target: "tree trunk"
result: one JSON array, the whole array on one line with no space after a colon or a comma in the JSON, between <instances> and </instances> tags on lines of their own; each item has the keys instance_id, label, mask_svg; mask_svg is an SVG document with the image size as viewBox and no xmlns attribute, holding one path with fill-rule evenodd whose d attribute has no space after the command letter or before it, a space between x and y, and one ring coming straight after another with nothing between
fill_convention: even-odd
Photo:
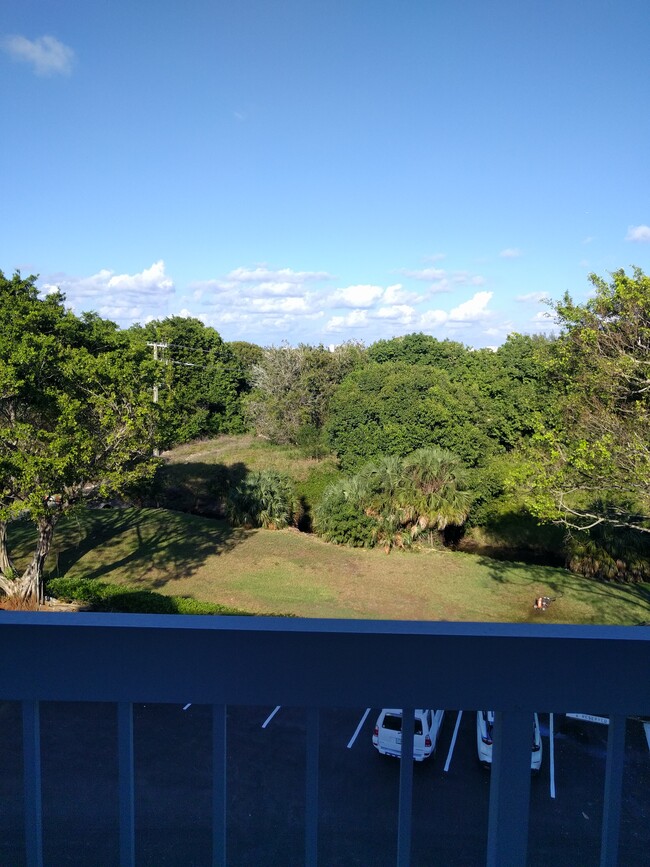
<instances>
[{"instance_id":1,"label":"tree trunk","mask_svg":"<svg viewBox=\"0 0 650 867\"><path fill-rule=\"evenodd\" d=\"M38 538L32 560L20 577L10 578L11 573L0 574L0 588L8 597L17 598L22 602L33 603L40 603L44 601L44 591L43 580L44 564L52 543L54 528L58 515L47 515L38 519ZM4 531L6 536L6 525Z\"/></svg>"},{"instance_id":2,"label":"tree trunk","mask_svg":"<svg viewBox=\"0 0 650 867\"><path fill-rule=\"evenodd\" d=\"M9 579L13 575L15 571L13 563L9 555L7 545L7 523L4 521L0 521L0 573Z\"/></svg>"},{"instance_id":3,"label":"tree trunk","mask_svg":"<svg viewBox=\"0 0 650 867\"><path fill-rule=\"evenodd\" d=\"M31 562L20 579L21 588L20 593L22 599L26 601L31 600L40 603L44 601L44 586L43 576L45 560L51 547L56 519L54 515L48 515L38 520L38 538L36 548Z\"/></svg>"}]
</instances>

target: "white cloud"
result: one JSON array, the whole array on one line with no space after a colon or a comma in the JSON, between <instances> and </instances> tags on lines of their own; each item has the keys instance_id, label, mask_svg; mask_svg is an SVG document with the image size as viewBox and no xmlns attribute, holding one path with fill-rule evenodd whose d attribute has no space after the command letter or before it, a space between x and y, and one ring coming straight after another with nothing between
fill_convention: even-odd
<instances>
[{"instance_id":1,"label":"white cloud","mask_svg":"<svg viewBox=\"0 0 650 867\"><path fill-rule=\"evenodd\" d=\"M499 253L500 258L511 259L518 258L523 255L522 251L518 248L506 248Z\"/></svg>"},{"instance_id":2,"label":"white cloud","mask_svg":"<svg viewBox=\"0 0 650 867\"><path fill-rule=\"evenodd\" d=\"M429 282L435 282L440 281L446 278L447 273L445 269L435 268L426 268L422 269L402 269L401 273L405 276L414 279Z\"/></svg>"},{"instance_id":3,"label":"white cloud","mask_svg":"<svg viewBox=\"0 0 650 867\"><path fill-rule=\"evenodd\" d=\"M628 232L625 239L626 241L641 242L650 242L650 226L646 225L640 225L636 226L628 226Z\"/></svg>"},{"instance_id":4,"label":"white cloud","mask_svg":"<svg viewBox=\"0 0 650 867\"><path fill-rule=\"evenodd\" d=\"M549 311L538 311L531 319L531 323L535 324L539 324L548 325L550 321L553 321L554 317L553 313Z\"/></svg>"},{"instance_id":5,"label":"white cloud","mask_svg":"<svg viewBox=\"0 0 650 867\"><path fill-rule=\"evenodd\" d=\"M234 269L222 278L193 282L188 288L192 291L195 298L200 297L208 304L219 304L230 298L233 303L246 303L249 298L307 297L307 285L331 279L331 275L326 272L301 272L286 268L273 270L265 267L258 267L253 269L243 268Z\"/></svg>"},{"instance_id":6,"label":"white cloud","mask_svg":"<svg viewBox=\"0 0 650 867\"><path fill-rule=\"evenodd\" d=\"M311 311L307 303L307 299L303 297L290 297L288 298L250 299L247 303L250 307L251 311L258 313L285 314L297 314L310 313Z\"/></svg>"},{"instance_id":7,"label":"white cloud","mask_svg":"<svg viewBox=\"0 0 650 867\"><path fill-rule=\"evenodd\" d=\"M360 283L340 287L334 291L322 282L332 280L331 274L321 271L295 271L289 268L272 269L262 265L252 268L237 268L217 278L183 285L180 291L166 272L164 261L160 260L139 272L132 274L103 269L87 277L52 275L40 286L43 293L59 286L76 312L92 309L124 326L172 315L197 318L218 330L226 340L246 339L264 346L282 340L315 344L329 341L325 335L336 335L335 340L358 338L369 344L383 337L389 338L414 331L423 331L443 336L447 333L478 346L487 328L505 330L500 318L489 309L494 293L471 288L482 283L484 278L464 271L443 272L442 283L455 293L443 310L439 302L442 297L425 285L416 286L415 291L396 283L386 286ZM534 303L541 300L536 292L518 299ZM532 315L535 306L523 312Z\"/></svg>"},{"instance_id":8,"label":"white cloud","mask_svg":"<svg viewBox=\"0 0 650 867\"><path fill-rule=\"evenodd\" d=\"M221 331L226 324L237 334L232 334L230 340L238 337L259 342L265 345L270 341L268 330L285 330L285 337L299 329L304 333L303 323L321 318L324 314L315 284L332 279L329 273L322 271L295 271L289 268L272 269L264 265L251 268L239 267L216 279L194 282L187 287L186 303L190 306L200 306L206 312L209 324Z\"/></svg>"},{"instance_id":9,"label":"white cloud","mask_svg":"<svg viewBox=\"0 0 650 867\"><path fill-rule=\"evenodd\" d=\"M74 51L53 36L45 35L32 40L19 35L6 36L2 41L2 47L14 60L26 62L32 65L34 72L41 76L50 76L58 74L66 75L71 72L74 59Z\"/></svg>"},{"instance_id":10,"label":"white cloud","mask_svg":"<svg viewBox=\"0 0 650 867\"><path fill-rule=\"evenodd\" d=\"M157 295L172 293L174 286L173 281L165 275L165 265L163 260L158 260L149 269L145 269L141 272L133 275L125 274L111 276L107 284L108 290L115 289L122 291ZM104 270L103 274L111 273Z\"/></svg>"},{"instance_id":11,"label":"white cloud","mask_svg":"<svg viewBox=\"0 0 650 867\"><path fill-rule=\"evenodd\" d=\"M487 310L487 306L493 295L492 292L483 291L475 294L472 298L452 309L449 314L449 322L476 322L488 318L491 313Z\"/></svg>"},{"instance_id":12,"label":"white cloud","mask_svg":"<svg viewBox=\"0 0 650 867\"><path fill-rule=\"evenodd\" d=\"M447 312L442 310L429 310L422 314L419 319L419 327L423 330L431 330L447 322L449 317Z\"/></svg>"},{"instance_id":13,"label":"white cloud","mask_svg":"<svg viewBox=\"0 0 650 867\"><path fill-rule=\"evenodd\" d=\"M543 292L532 292L526 294L520 295L516 297L516 302L527 303L543 303L547 300L549 296Z\"/></svg>"},{"instance_id":14,"label":"white cloud","mask_svg":"<svg viewBox=\"0 0 650 867\"><path fill-rule=\"evenodd\" d=\"M383 323L383 327L391 326L390 336L399 333L406 333L410 330L420 330L429 332L442 328L458 331L460 327L468 327L491 320L493 315L488 308L493 292L476 292L471 298L448 311L441 309L430 309L417 314L415 308L409 304L394 304L365 309L355 309L345 316L337 316L330 318L325 327L325 332L342 332L346 330L364 328L371 331L373 324ZM417 295L418 302L423 300L422 296ZM371 341L378 337L373 334Z\"/></svg>"},{"instance_id":15,"label":"white cloud","mask_svg":"<svg viewBox=\"0 0 650 867\"><path fill-rule=\"evenodd\" d=\"M275 284L280 283L301 285L307 282L320 281L329 279L330 275L326 272L294 271L288 268L274 270L263 267L251 269L241 267L231 271L226 277L226 281L232 281L249 284Z\"/></svg>"},{"instance_id":16,"label":"white cloud","mask_svg":"<svg viewBox=\"0 0 650 867\"><path fill-rule=\"evenodd\" d=\"M368 284L362 284L360 285L353 285L343 288L337 288L328 300L335 307L370 308L384 293L384 289L379 286Z\"/></svg>"},{"instance_id":17,"label":"white cloud","mask_svg":"<svg viewBox=\"0 0 650 867\"><path fill-rule=\"evenodd\" d=\"M401 284L396 284L388 286L384 292L382 300L385 303L390 305L397 304L415 304L420 303L425 300L424 296L416 292L405 290Z\"/></svg>"},{"instance_id":18,"label":"white cloud","mask_svg":"<svg viewBox=\"0 0 650 867\"><path fill-rule=\"evenodd\" d=\"M325 332L337 332L342 331L347 328L357 328L367 326L368 322L368 315L366 310L354 310L345 316L334 316L327 322L324 328Z\"/></svg>"},{"instance_id":19,"label":"white cloud","mask_svg":"<svg viewBox=\"0 0 650 867\"><path fill-rule=\"evenodd\" d=\"M484 285L486 281L484 277L480 275L472 275L465 271L459 271L453 273L451 278L454 284L461 285L466 285L477 286Z\"/></svg>"},{"instance_id":20,"label":"white cloud","mask_svg":"<svg viewBox=\"0 0 650 867\"><path fill-rule=\"evenodd\" d=\"M331 295L325 299L326 303L334 307L350 307L356 309L369 309L378 304L385 305L389 307L418 304L423 303L426 299L426 295L421 293L407 290L400 283L390 285L384 289L383 287L370 284L354 285L338 289Z\"/></svg>"},{"instance_id":21,"label":"white cloud","mask_svg":"<svg viewBox=\"0 0 650 867\"><path fill-rule=\"evenodd\" d=\"M374 315L376 318L388 320L404 325L409 325L413 323L415 311L413 307L406 305L394 305L392 306L379 308Z\"/></svg>"},{"instance_id":22,"label":"white cloud","mask_svg":"<svg viewBox=\"0 0 650 867\"><path fill-rule=\"evenodd\" d=\"M402 269L400 273L409 278L430 283L429 290L430 293L438 293L449 292L453 290L454 286L461 285L479 286L485 284L485 278L480 275L473 275L466 271L449 272L442 268L433 268L415 269Z\"/></svg>"},{"instance_id":23,"label":"white cloud","mask_svg":"<svg viewBox=\"0 0 650 867\"><path fill-rule=\"evenodd\" d=\"M511 320L509 320L496 325L492 325L488 327L485 327L483 333L488 336L498 338L502 341L511 333L517 330ZM489 346L491 349L496 347Z\"/></svg>"},{"instance_id":24,"label":"white cloud","mask_svg":"<svg viewBox=\"0 0 650 867\"><path fill-rule=\"evenodd\" d=\"M201 320L205 324L207 324L207 315L203 313L194 313L186 308L182 308L177 315L182 318L192 318ZM152 321L156 318L152 316L147 317L147 321Z\"/></svg>"},{"instance_id":25,"label":"white cloud","mask_svg":"<svg viewBox=\"0 0 650 867\"><path fill-rule=\"evenodd\" d=\"M102 316L128 323L143 319L153 305L158 310L161 305L164 311L157 313L158 317L165 316L164 310L167 300L174 294L174 282L165 273L164 260L160 260L137 274L115 274L106 268L88 277L80 278L64 275L53 278L41 285L41 291L48 293L60 289L65 294L67 302L78 312L93 309Z\"/></svg>"}]
</instances>

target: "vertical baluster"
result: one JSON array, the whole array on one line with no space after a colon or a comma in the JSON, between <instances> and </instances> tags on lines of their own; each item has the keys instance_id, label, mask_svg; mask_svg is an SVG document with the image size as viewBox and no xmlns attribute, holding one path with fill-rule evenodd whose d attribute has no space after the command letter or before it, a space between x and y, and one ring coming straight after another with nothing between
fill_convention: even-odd
<instances>
[{"instance_id":1,"label":"vertical baluster","mask_svg":"<svg viewBox=\"0 0 650 867\"><path fill-rule=\"evenodd\" d=\"M216 704L212 706L212 867L226 867L226 824L227 760L226 740L227 736L226 705Z\"/></svg>"},{"instance_id":2,"label":"vertical baluster","mask_svg":"<svg viewBox=\"0 0 650 867\"><path fill-rule=\"evenodd\" d=\"M413 749L414 733L414 708L402 709L402 722L399 799L398 818L397 867L406 867L410 864L412 816Z\"/></svg>"},{"instance_id":3,"label":"vertical baluster","mask_svg":"<svg viewBox=\"0 0 650 867\"><path fill-rule=\"evenodd\" d=\"M118 702L118 764L119 786L119 831L120 867L134 867L135 863L134 785L133 713L133 705L129 702Z\"/></svg>"},{"instance_id":4,"label":"vertical baluster","mask_svg":"<svg viewBox=\"0 0 650 867\"><path fill-rule=\"evenodd\" d=\"M309 708L306 713L306 796L305 819L305 862L308 867L316 867L318 858L318 823L319 797L319 732L320 714L318 708Z\"/></svg>"},{"instance_id":5,"label":"vertical baluster","mask_svg":"<svg viewBox=\"0 0 650 867\"><path fill-rule=\"evenodd\" d=\"M40 709L38 701L22 701L23 730L23 755L26 859L28 867L42 867L43 861L42 832L41 760L40 735Z\"/></svg>"},{"instance_id":6,"label":"vertical baluster","mask_svg":"<svg viewBox=\"0 0 650 867\"><path fill-rule=\"evenodd\" d=\"M608 747L606 765L600 863L602 867L613 867L617 864L619 843L621 812L622 786L626 727L626 718L621 716L612 716L609 723L608 740Z\"/></svg>"},{"instance_id":7,"label":"vertical baluster","mask_svg":"<svg viewBox=\"0 0 650 867\"><path fill-rule=\"evenodd\" d=\"M487 867L525 867L527 857L531 764L531 751L533 739L533 713L516 711L505 713L495 712L493 759L491 772L488 826L488 840Z\"/></svg>"}]
</instances>

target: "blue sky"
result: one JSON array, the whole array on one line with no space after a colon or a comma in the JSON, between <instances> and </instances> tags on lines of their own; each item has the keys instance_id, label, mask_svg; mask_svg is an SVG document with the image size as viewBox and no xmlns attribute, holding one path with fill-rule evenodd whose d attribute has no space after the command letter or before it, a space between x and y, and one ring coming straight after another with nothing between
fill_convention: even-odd
<instances>
[{"instance_id":1,"label":"blue sky","mask_svg":"<svg viewBox=\"0 0 650 867\"><path fill-rule=\"evenodd\" d=\"M76 312L93 309L123 325L178 314L198 316L227 339L272 344L363 342L419 331L477 346L499 346L510 332L551 331L543 296L587 298L588 276L637 265L650 272L650 8L646 0L283 0L159 0L155 5L123 0L23 0L5 5L0 18L0 93L5 129L0 160L3 201L0 241L0 269L38 275L43 291L59 285Z\"/></svg>"}]
</instances>

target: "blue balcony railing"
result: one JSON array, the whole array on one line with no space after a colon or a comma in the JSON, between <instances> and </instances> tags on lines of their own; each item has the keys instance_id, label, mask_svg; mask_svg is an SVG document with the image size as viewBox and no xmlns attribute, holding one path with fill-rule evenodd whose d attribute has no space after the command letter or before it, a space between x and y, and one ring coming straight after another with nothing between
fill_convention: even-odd
<instances>
[{"instance_id":1,"label":"blue balcony railing","mask_svg":"<svg viewBox=\"0 0 650 867\"><path fill-rule=\"evenodd\" d=\"M194 703L212 706L212 865L227 865L226 708L230 705L305 707L312 736L306 740L306 798L304 836L304 864L318 864L319 788L319 713L321 708L426 707L432 695L440 708L494 708L496 731L488 820L487 865L525 865L527 856L530 788L530 723L532 711L586 710L610 716L601 838L601 865L616 865L619 839L626 717L650 714L650 630L643 627L604 627L208 617L0 612L0 657L2 661L0 699L22 702L26 861L29 866L43 864L40 702L116 702L120 865L135 865L133 703ZM403 760L399 767L399 798L396 848L398 865L410 864L413 762ZM405 714L403 738L404 759L412 749L412 716Z\"/></svg>"}]
</instances>

